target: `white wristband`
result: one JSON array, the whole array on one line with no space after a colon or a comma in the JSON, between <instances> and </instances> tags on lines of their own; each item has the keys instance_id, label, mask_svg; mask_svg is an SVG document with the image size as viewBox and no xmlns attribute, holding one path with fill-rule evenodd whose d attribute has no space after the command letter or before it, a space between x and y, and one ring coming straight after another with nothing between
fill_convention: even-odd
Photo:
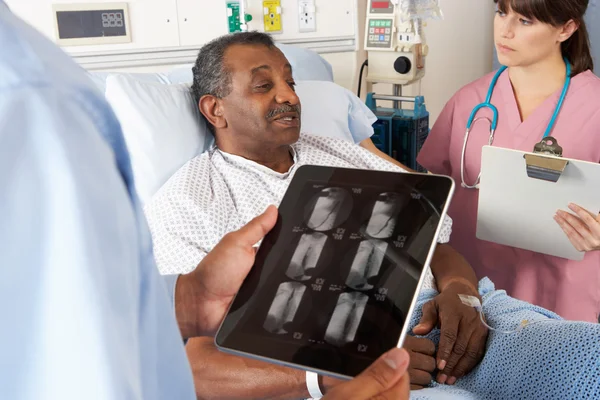
<instances>
[{"instance_id":1,"label":"white wristband","mask_svg":"<svg viewBox=\"0 0 600 400\"><path fill-rule=\"evenodd\" d=\"M306 371L306 382L308 391L312 399L319 399L323 397L323 393L321 391L318 380L318 374L314 373L315 372Z\"/></svg>"}]
</instances>

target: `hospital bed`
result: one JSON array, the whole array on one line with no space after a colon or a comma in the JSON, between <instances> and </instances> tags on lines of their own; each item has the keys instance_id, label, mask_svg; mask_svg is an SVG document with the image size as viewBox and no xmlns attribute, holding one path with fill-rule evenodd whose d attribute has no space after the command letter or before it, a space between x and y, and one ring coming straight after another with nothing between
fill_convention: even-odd
<instances>
[{"instance_id":1,"label":"hospital bed","mask_svg":"<svg viewBox=\"0 0 600 400\"><path fill-rule=\"evenodd\" d=\"M450 400L558 398L565 399L599 398L600 343L592 338L598 338L600 325L572 322L553 324L538 324L518 335L498 335L491 333L485 358L468 376L458 381L455 387L433 384L432 388L411 392L411 400ZM185 162L208 149L214 140L200 116L189 90L192 79L191 66L175 67L167 73L155 74L95 72L89 74L103 92L121 123L131 160L136 186L141 202L145 203ZM364 103L351 92L333 83L332 67L319 55L310 51L290 46L278 45L293 66L298 94L302 103L302 131L359 142L371 136L376 117ZM513 329L516 321L546 319L557 320L558 316L535 306L507 297L504 291L495 291L491 282L485 278L479 285L489 323L501 329ZM420 294L417 310L412 316L411 326L415 325L421 317L420 307L438 294L433 289L427 289ZM435 329L427 336L436 342L439 337L439 330Z\"/></svg>"},{"instance_id":2,"label":"hospital bed","mask_svg":"<svg viewBox=\"0 0 600 400\"><path fill-rule=\"evenodd\" d=\"M91 78L105 95L121 124L131 160L137 191L142 204L149 200L164 183L186 162L209 148L213 142L213 136L208 130L189 91L193 77L190 65L175 67L167 73L130 73L90 72ZM290 61L297 86L296 90L302 103L302 132L359 142L373 135L372 125L377 119L368 107L350 91L334 83L331 65L315 52L290 45L276 44Z\"/></svg>"}]
</instances>

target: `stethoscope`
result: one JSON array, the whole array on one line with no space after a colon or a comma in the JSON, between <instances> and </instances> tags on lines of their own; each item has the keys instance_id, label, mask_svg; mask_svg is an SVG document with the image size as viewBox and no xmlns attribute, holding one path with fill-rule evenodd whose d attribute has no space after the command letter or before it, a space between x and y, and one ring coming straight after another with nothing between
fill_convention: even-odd
<instances>
[{"instance_id":1,"label":"stethoscope","mask_svg":"<svg viewBox=\"0 0 600 400\"><path fill-rule=\"evenodd\" d=\"M465 180L465 155L468 138L471 129L476 122L480 120L488 120L490 123L490 134L488 144L492 145L494 139L494 135L497 127L498 111L496 107L491 102L491 98L496 84L499 77L508 67L502 66L494 76L490 84L485 102L478 105L473 109L467 122L462 151L461 162L461 187L471 189L478 189L481 176L481 170L473 186L468 185ZM553 115L549 123L543 136L544 139L549 135L552 130L569 88L571 79L571 66L567 59L565 59L566 69L566 80L560 98ZM482 117L476 118L477 112L483 108L489 108L493 113L493 119L491 120L487 117Z\"/></svg>"}]
</instances>

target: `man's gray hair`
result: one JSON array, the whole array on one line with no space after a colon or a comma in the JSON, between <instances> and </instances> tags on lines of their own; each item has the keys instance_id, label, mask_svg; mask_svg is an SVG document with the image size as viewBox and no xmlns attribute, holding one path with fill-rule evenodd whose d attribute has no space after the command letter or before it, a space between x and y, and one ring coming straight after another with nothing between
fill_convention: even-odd
<instances>
[{"instance_id":1,"label":"man's gray hair","mask_svg":"<svg viewBox=\"0 0 600 400\"><path fill-rule=\"evenodd\" d=\"M198 104L202 96L211 95L220 98L227 96L231 91L231 72L226 69L224 62L224 56L226 51L230 46L239 44L244 45L263 45L270 48L275 46L273 39L267 34L259 32L240 32L222 36L208 43L201 48L194 67L192 68L193 76L193 83L191 90L196 104Z\"/></svg>"}]
</instances>

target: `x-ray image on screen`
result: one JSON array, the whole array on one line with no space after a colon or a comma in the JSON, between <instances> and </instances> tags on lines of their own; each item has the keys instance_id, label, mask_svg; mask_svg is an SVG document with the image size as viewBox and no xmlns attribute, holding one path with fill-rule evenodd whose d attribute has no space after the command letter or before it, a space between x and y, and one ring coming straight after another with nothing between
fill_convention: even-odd
<instances>
[{"instance_id":1,"label":"x-ray image on screen","mask_svg":"<svg viewBox=\"0 0 600 400\"><path fill-rule=\"evenodd\" d=\"M373 285L369 283L369 279L377 276L381 267L388 245L386 242L379 240L365 240L360 243L351 267L346 283L348 287L358 290L369 290L373 288Z\"/></svg>"},{"instance_id":2,"label":"x-ray image on screen","mask_svg":"<svg viewBox=\"0 0 600 400\"><path fill-rule=\"evenodd\" d=\"M359 292L352 292L350 293L344 293L339 296L337 304L327 328L325 336L325 340L329 343L337 346L341 346L354 341L361 320L369 297Z\"/></svg>"},{"instance_id":3,"label":"x-ray image on screen","mask_svg":"<svg viewBox=\"0 0 600 400\"><path fill-rule=\"evenodd\" d=\"M336 187L330 187L322 190L310 201L305 212L306 224L309 228L318 231L328 231L337 227L346 221L352 209L353 205L352 197L349 192L344 189Z\"/></svg>"},{"instance_id":4,"label":"x-ray image on screen","mask_svg":"<svg viewBox=\"0 0 600 400\"><path fill-rule=\"evenodd\" d=\"M277 292L269 310L265 321L263 325L264 329L272 333L279 334L285 334L289 332L284 327L293 321L306 290L305 286L297 282L285 282L279 285Z\"/></svg>"},{"instance_id":5,"label":"x-ray image on screen","mask_svg":"<svg viewBox=\"0 0 600 400\"><path fill-rule=\"evenodd\" d=\"M325 234L317 232L302 235L297 247L292 257L289 267L287 268L286 275L291 279L302 281L308 280L312 278L312 273L317 266L317 264L327 241L327 237Z\"/></svg>"},{"instance_id":6,"label":"x-ray image on screen","mask_svg":"<svg viewBox=\"0 0 600 400\"><path fill-rule=\"evenodd\" d=\"M409 197L405 195L401 195L397 193L386 192L379 195L375 203L369 220L366 229L366 233L371 237L379 239L385 239L391 237L396 226L398 215L402 209L409 201Z\"/></svg>"}]
</instances>

